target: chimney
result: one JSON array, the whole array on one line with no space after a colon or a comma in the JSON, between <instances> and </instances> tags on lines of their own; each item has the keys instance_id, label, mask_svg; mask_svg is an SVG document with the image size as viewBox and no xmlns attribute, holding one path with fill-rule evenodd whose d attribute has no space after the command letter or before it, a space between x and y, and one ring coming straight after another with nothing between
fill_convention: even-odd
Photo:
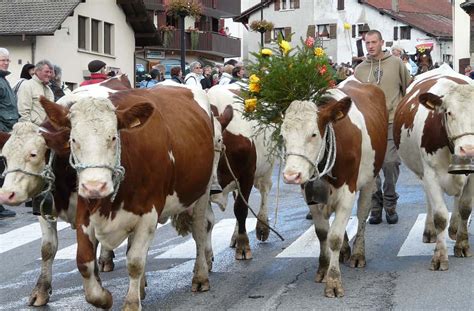
<instances>
[{"instance_id":1,"label":"chimney","mask_svg":"<svg viewBox=\"0 0 474 311\"><path fill-rule=\"evenodd\" d=\"M392 0L392 11L396 12L397 14L399 11L399 0Z\"/></svg>"}]
</instances>

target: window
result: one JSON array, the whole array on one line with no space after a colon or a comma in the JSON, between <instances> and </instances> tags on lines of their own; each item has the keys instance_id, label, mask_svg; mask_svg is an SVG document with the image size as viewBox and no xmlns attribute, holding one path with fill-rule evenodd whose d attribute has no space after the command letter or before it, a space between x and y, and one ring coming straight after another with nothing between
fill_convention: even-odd
<instances>
[{"instance_id":1,"label":"window","mask_svg":"<svg viewBox=\"0 0 474 311\"><path fill-rule=\"evenodd\" d=\"M83 49L87 49L86 43L87 33L87 22L88 18L81 16L79 16L78 19L78 48Z\"/></svg>"},{"instance_id":2,"label":"window","mask_svg":"<svg viewBox=\"0 0 474 311\"><path fill-rule=\"evenodd\" d=\"M410 40L411 38L411 27L409 26L401 26L400 29L400 39L403 40L403 39Z\"/></svg>"},{"instance_id":3,"label":"window","mask_svg":"<svg viewBox=\"0 0 474 311\"><path fill-rule=\"evenodd\" d=\"M344 0L338 0L337 6L337 10L344 10Z\"/></svg>"},{"instance_id":4,"label":"window","mask_svg":"<svg viewBox=\"0 0 474 311\"><path fill-rule=\"evenodd\" d=\"M335 39L337 36L337 24L320 24L322 25L317 25L317 35L319 38L326 39Z\"/></svg>"},{"instance_id":5,"label":"window","mask_svg":"<svg viewBox=\"0 0 474 311\"><path fill-rule=\"evenodd\" d=\"M352 38L356 38L356 30L357 26L356 25L352 25Z\"/></svg>"},{"instance_id":6,"label":"window","mask_svg":"<svg viewBox=\"0 0 474 311\"><path fill-rule=\"evenodd\" d=\"M109 55L113 54L112 51L112 47L113 29L113 25L105 22L104 25L104 54L109 54Z\"/></svg>"},{"instance_id":7,"label":"window","mask_svg":"<svg viewBox=\"0 0 474 311\"><path fill-rule=\"evenodd\" d=\"M91 50L95 52L99 52L99 35L100 21L96 20L92 20L91 25Z\"/></svg>"},{"instance_id":8,"label":"window","mask_svg":"<svg viewBox=\"0 0 474 311\"><path fill-rule=\"evenodd\" d=\"M274 28L273 33L273 40L277 41L278 40L278 36L281 35L283 39L285 36L284 28Z\"/></svg>"},{"instance_id":9,"label":"window","mask_svg":"<svg viewBox=\"0 0 474 311\"><path fill-rule=\"evenodd\" d=\"M300 0L276 0L275 3L275 11L284 10L296 9L300 7Z\"/></svg>"}]
</instances>

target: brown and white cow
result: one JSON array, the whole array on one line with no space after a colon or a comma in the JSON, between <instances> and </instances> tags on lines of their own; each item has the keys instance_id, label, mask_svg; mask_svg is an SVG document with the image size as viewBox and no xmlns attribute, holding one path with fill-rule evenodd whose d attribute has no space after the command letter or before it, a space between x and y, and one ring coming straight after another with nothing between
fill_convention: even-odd
<instances>
[{"instance_id":1,"label":"brown and white cow","mask_svg":"<svg viewBox=\"0 0 474 311\"><path fill-rule=\"evenodd\" d=\"M396 111L393 128L395 143L403 163L420 178L423 184L427 199L427 215L423 237L423 243L437 242L431 262L431 270L448 270L448 257L446 243L446 236L448 220L448 211L443 194L454 196L454 206L449 227L449 236L456 241L453 254L457 257L467 257L472 255L469 249L467 222L471 212L474 193L474 174L472 174L474 159L474 83L470 78L454 72L448 65L444 65L439 68L416 77ZM451 166L457 159L465 159L469 168L461 170L461 174L450 174L448 170L456 170L456 166Z\"/></svg>"},{"instance_id":2,"label":"brown and white cow","mask_svg":"<svg viewBox=\"0 0 474 311\"><path fill-rule=\"evenodd\" d=\"M309 205L312 213L316 233L320 242L319 268L316 274L316 282L326 282L325 293L327 297L340 297L344 295L339 264L340 251L343 244L345 231L357 193L359 192L357 215L358 219L358 229L350 259L350 267L364 267L366 263L365 258L365 241L364 236L366 220L370 209L371 196L374 188L375 178L381 168L386 150L388 118L383 92L375 86L350 81L341 89L332 89L322 98L320 104L307 101L293 101L286 111L281 130L287 157L283 175L285 183L304 184L313 176L319 177L318 165L321 166L321 159L330 158L326 149L330 149L323 137L329 129L329 125L333 126L336 145L334 166L322 179L329 188L327 204L317 204ZM335 211L335 219L330 227L328 219ZM317 163L318 153L325 154Z\"/></svg>"},{"instance_id":3,"label":"brown and white cow","mask_svg":"<svg viewBox=\"0 0 474 311\"><path fill-rule=\"evenodd\" d=\"M256 235L257 239L263 241L267 240L269 235L268 222L268 195L272 186L272 174L274 162L274 157L269 154L268 137L268 133L260 133L256 136L256 124L244 119L240 111L241 107L239 102L234 99L241 89L236 84L227 86L213 86L207 93L211 105L217 108L217 113L221 115L230 104L234 109L233 118L222 133L225 152L233 172L238 180L243 196L247 202L253 185L259 190L261 197L260 208L257 216ZM236 227L231 242L231 246L236 248L235 259L251 259L252 255L245 224L248 213L248 208L239 194L235 199L234 212L237 220ZM227 202L228 194L236 189L236 184L228 168L226 160L222 157L219 163L217 175L223 190L222 195L213 196L213 200L225 208Z\"/></svg>"},{"instance_id":4,"label":"brown and white cow","mask_svg":"<svg viewBox=\"0 0 474 311\"><path fill-rule=\"evenodd\" d=\"M87 301L97 307L108 308L112 307L112 295L102 285L96 268L95 249L97 240L111 249L118 246L124 239L130 236L127 254L127 266L130 280L129 289L124 304L124 310L140 310L144 292L145 280L144 276L147 251L154 235L157 223L167 217L179 214L179 218L192 219L192 233L195 240L197 253L192 284L193 291L204 291L209 289L208 270L212 255L212 249L208 242L214 219L209 203L209 187L214 155L211 119L194 101L192 92L185 89L160 87L160 88L123 91L112 94L107 98L80 98L68 109L43 99L42 103L51 122L58 128L70 128L71 155L78 173L78 186L79 194L76 217L78 246L77 259L78 268L82 276ZM177 219L177 223L190 223ZM120 182L124 170L124 180Z\"/></svg>"},{"instance_id":5,"label":"brown and white cow","mask_svg":"<svg viewBox=\"0 0 474 311\"><path fill-rule=\"evenodd\" d=\"M76 203L77 199L76 174L69 164L69 154L61 151L62 145L56 146L57 151L51 168L47 167L50 155L46 144L48 140L50 144L67 141L69 134L68 130L49 132L54 130L48 122L44 123L41 130L37 125L29 122L20 122L15 125L11 133L0 133L0 146L7 163L7 172L4 183L0 191L0 203L16 206L39 194L45 188L45 181L44 176L48 169L52 169L55 177L53 196L54 200L54 209L53 214L57 214L59 218L71 224L71 227L75 228ZM36 284L29 298L29 304L35 306L45 305L49 300L52 290L52 266L58 247L57 222L53 221L48 221L42 217L38 217L42 234L41 248L42 260L41 271ZM67 103L70 99L79 96L105 96L118 90L130 89L131 85L126 75L121 75L97 84L78 88L61 100ZM99 267L100 271L108 272L114 269L113 256L114 252L102 246L99 261Z\"/></svg>"}]
</instances>

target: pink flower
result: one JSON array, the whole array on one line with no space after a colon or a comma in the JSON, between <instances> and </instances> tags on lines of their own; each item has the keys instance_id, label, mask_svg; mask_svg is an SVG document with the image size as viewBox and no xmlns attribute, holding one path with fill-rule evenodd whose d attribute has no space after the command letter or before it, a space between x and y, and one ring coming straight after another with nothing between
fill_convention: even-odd
<instances>
[{"instance_id":1,"label":"pink flower","mask_svg":"<svg viewBox=\"0 0 474 311\"><path fill-rule=\"evenodd\" d=\"M326 73L327 69L326 65L324 65L319 69L319 73L322 75L324 75Z\"/></svg>"},{"instance_id":2,"label":"pink flower","mask_svg":"<svg viewBox=\"0 0 474 311\"><path fill-rule=\"evenodd\" d=\"M305 45L308 47L313 47L314 43L315 43L315 39L311 36L308 36L306 40L305 41Z\"/></svg>"}]
</instances>

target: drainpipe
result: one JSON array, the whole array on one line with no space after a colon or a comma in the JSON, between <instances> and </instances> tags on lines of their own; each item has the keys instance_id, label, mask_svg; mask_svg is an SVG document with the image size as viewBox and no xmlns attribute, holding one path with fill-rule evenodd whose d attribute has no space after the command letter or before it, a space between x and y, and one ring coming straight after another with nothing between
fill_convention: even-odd
<instances>
[{"instance_id":1,"label":"drainpipe","mask_svg":"<svg viewBox=\"0 0 474 311\"><path fill-rule=\"evenodd\" d=\"M396 12L397 14L399 11L399 0L392 0L392 11Z\"/></svg>"},{"instance_id":2,"label":"drainpipe","mask_svg":"<svg viewBox=\"0 0 474 311\"><path fill-rule=\"evenodd\" d=\"M35 62L36 44L36 36L33 35L31 41L31 62L33 65L37 62Z\"/></svg>"}]
</instances>

